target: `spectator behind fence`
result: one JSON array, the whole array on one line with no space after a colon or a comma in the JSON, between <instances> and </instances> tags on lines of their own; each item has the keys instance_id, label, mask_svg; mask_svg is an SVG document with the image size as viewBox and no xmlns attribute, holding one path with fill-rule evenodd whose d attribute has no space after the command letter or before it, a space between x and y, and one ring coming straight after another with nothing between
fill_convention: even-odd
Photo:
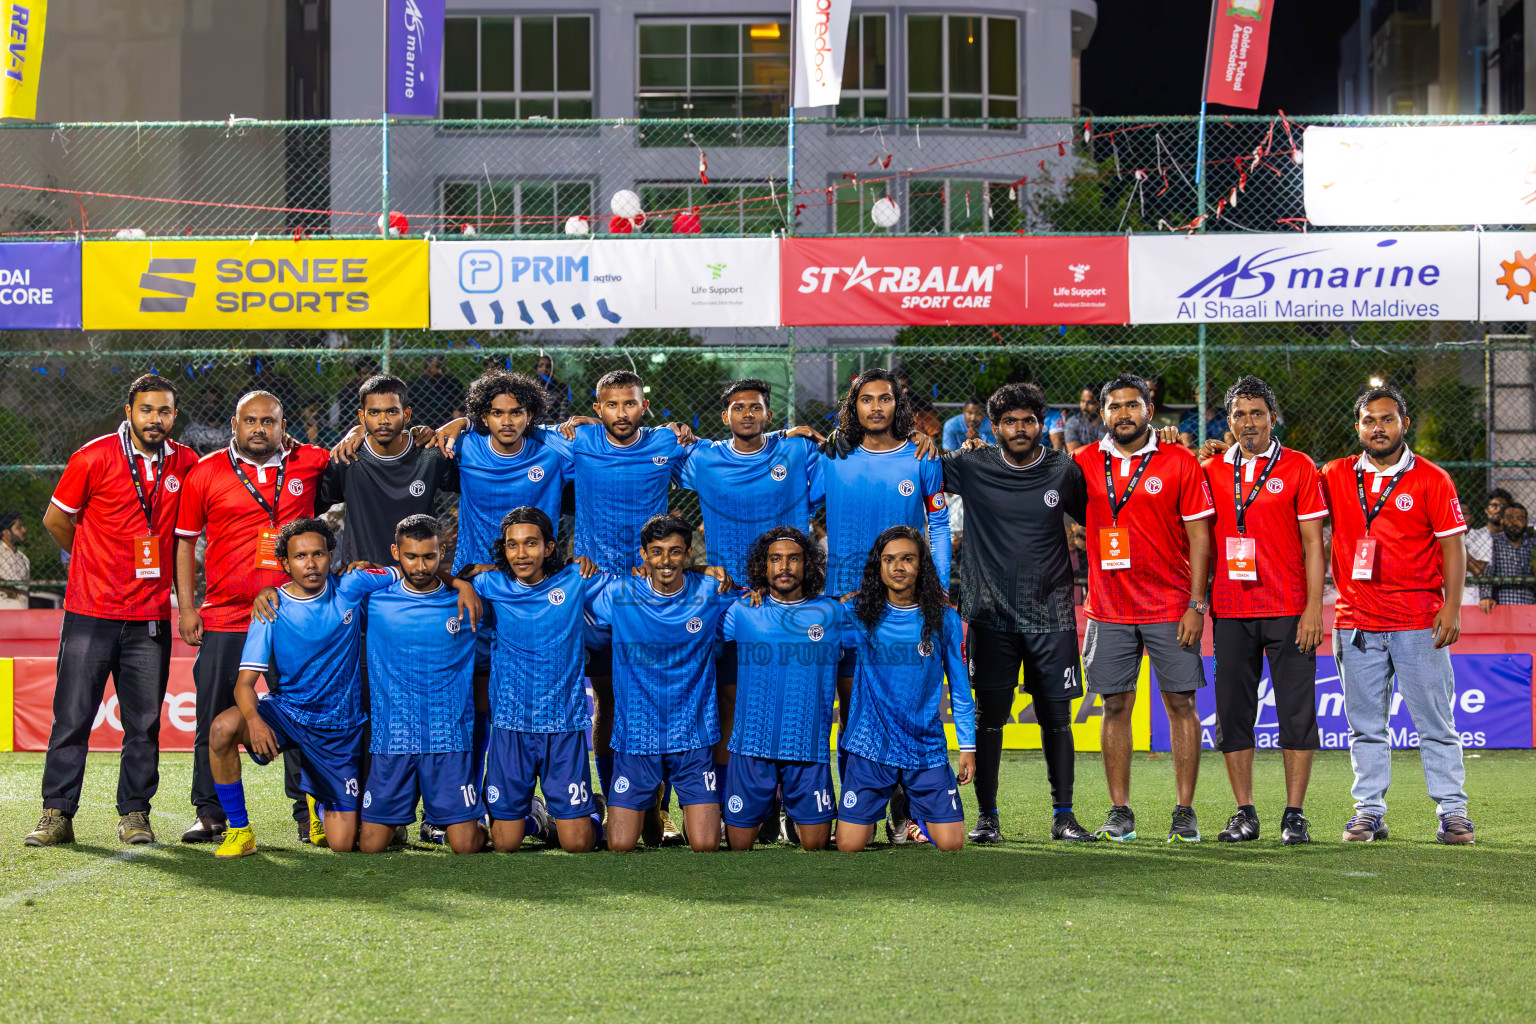
<instances>
[{"instance_id":1,"label":"spectator behind fence","mask_svg":"<svg viewBox=\"0 0 1536 1024\"><path fill-rule=\"evenodd\" d=\"M1491 557L1482 575L1497 577L1518 577L1536 574L1536 536L1526 534L1528 513L1524 505L1511 501L1502 511L1502 530L1491 539ZM1485 589L1479 605L1486 613L1495 605L1536 605L1536 587L1529 583L1495 585Z\"/></svg>"},{"instance_id":2,"label":"spectator behind fence","mask_svg":"<svg viewBox=\"0 0 1536 1024\"><path fill-rule=\"evenodd\" d=\"M907 396L913 415L913 427L936 440L941 439L944 427L934 407L931 397L916 388L909 372L902 368L897 368L894 372L901 391Z\"/></svg>"},{"instance_id":3,"label":"spectator behind fence","mask_svg":"<svg viewBox=\"0 0 1536 1024\"><path fill-rule=\"evenodd\" d=\"M1485 506L1486 529L1469 530L1466 536L1466 545L1468 560L1468 570L1471 575L1482 575L1490 562L1493 539L1503 533L1502 518L1505 509L1513 500L1512 494L1499 487L1489 493ZM1464 602L1481 604L1483 599L1493 597L1492 587L1469 587Z\"/></svg>"},{"instance_id":4,"label":"spectator behind fence","mask_svg":"<svg viewBox=\"0 0 1536 1024\"><path fill-rule=\"evenodd\" d=\"M1227 436L1229 431L1228 422L1222 399L1208 402L1205 423L1205 438L1229 444ZM1180 441L1187 447L1194 449L1200 447L1199 427L1200 419L1198 407L1186 413L1179 422Z\"/></svg>"},{"instance_id":5,"label":"spectator behind fence","mask_svg":"<svg viewBox=\"0 0 1536 1024\"><path fill-rule=\"evenodd\" d=\"M559 424L568 418L572 400L572 393L568 384L556 378L555 367L552 357L541 354L536 362L534 379L546 395L546 410L538 422L546 424Z\"/></svg>"},{"instance_id":6,"label":"spectator behind fence","mask_svg":"<svg viewBox=\"0 0 1536 1024\"><path fill-rule=\"evenodd\" d=\"M222 390L215 387L209 387L203 391L197 412L182 433L180 442L201 455L218 449L228 444L231 434L228 421L227 408Z\"/></svg>"},{"instance_id":7,"label":"spectator behind fence","mask_svg":"<svg viewBox=\"0 0 1536 1024\"><path fill-rule=\"evenodd\" d=\"M447 423L463 407L465 387L461 381L445 372L443 358L435 355L427 360L424 374L409 386L415 415L421 422L434 427ZM357 392L355 388L350 398L350 404L355 408Z\"/></svg>"},{"instance_id":8,"label":"spectator behind fence","mask_svg":"<svg viewBox=\"0 0 1536 1024\"><path fill-rule=\"evenodd\" d=\"M978 438L990 444L996 444L995 436L985 414L985 406L983 400L973 395L965 403L960 414L953 416L944 423L942 439L943 448L947 451L957 451L967 439Z\"/></svg>"},{"instance_id":9,"label":"spectator behind fence","mask_svg":"<svg viewBox=\"0 0 1536 1024\"><path fill-rule=\"evenodd\" d=\"M8 511L0 515L0 579L22 581L31 580L30 562L27 556L18 549L26 543L27 532L18 512ZM0 586L0 610L25 610L28 606L28 589L24 586Z\"/></svg>"},{"instance_id":10,"label":"spectator behind fence","mask_svg":"<svg viewBox=\"0 0 1536 1024\"><path fill-rule=\"evenodd\" d=\"M1098 443L1107 433L1107 429L1103 424L1100 414L1099 397L1099 384L1091 382L1082 386L1079 404L1079 412L1067 418L1063 426L1065 449L1069 453L1085 445Z\"/></svg>"}]
</instances>

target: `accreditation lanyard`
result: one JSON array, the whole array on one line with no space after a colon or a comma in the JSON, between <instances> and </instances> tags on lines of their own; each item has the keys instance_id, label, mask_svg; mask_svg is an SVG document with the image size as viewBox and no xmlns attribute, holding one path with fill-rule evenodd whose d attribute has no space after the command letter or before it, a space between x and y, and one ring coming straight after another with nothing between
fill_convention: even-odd
<instances>
[{"instance_id":1,"label":"accreditation lanyard","mask_svg":"<svg viewBox=\"0 0 1536 1024\"><path fill-rule=\"evenodd\" d=\"M1356 466L1357 491L1361 509L1365 516L1365 532L1369 534L1372 523L1385 506L1395 489L1413 466L1414 460L1411 455L1408 462L1398 473L1394 474L1391 480L1383 489L1373 508L1368 508L1365 484L1365 471L1360 465Z\"/></svg>"},{"instance_id":2,"label":"accreditation lanyard","mask_svg":"<svg viewBox=\"0 0 1536 1024\"><path fill-rule=\"evenodd\" d=\"M164 451L162 447L161 470L157 476L152 490L146 491L138 466L137 454L125 437L120 437L132 482L141 511L144 516L148 533L155 534L153 511L165 474Z\"/></svg>"},{"instance_id":3,"label":"accreditation lanyard","mask_svg":"<svg viewBox=\"0 0 1536 1024\"><path fill-rule=\"evenodd\" d=\"M276 471L276 484L273 503L269 503L246 475L240 469L232 452L226 449L226 455L234 473L255 501L268 515L274 530L278 525L278 511L275 503L280 503L286 465L286 459L279 462Z\"/></svg>"},{"instance_id":4,"label":"accreditation lanyard","mask_svg":"<svg viewBox=\"0 0 1536 1024\"><path fill-rule=\"evenodd\" d=\"M1243 461L1239 447L1239 454L1234 463L1234 485L1235 527L1239 535L1246 534L1246 510L1254 502L1280 460L1281 455L1279 450L1257 477L1251 490L1246 499L1243 499L1241 477Z\"/></svg>"},{"instance_id":5,"label":"accreditation lanyard","mask_svg":"<svg viewBox=\"0 0 1536 1024\"><path fill-rule=\"evenodd\" d=\"M1112 456L1107 449L1104 453L1104 468L1107 496L1112 514L1112 524L1118 526L1118 514L1125 506L1134 492L1144 472L1156 452L1149 452L1142 457L1133 474L1123 495L1118 497L1112 471Z\"/></svg>"}]
</instances>

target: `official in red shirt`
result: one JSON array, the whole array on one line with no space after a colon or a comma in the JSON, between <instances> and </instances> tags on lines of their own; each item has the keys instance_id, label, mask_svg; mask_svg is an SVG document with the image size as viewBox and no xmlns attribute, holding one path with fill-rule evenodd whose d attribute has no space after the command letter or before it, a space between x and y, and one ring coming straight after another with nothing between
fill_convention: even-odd
<instances>
[{"instance_id":1,"label":"official in red shirt","mask_svg":"<svg viewBox=\"0 0 1536 1024\"><path fill-rule=\"evenodd\" d=\"M25 842L31 847L73 842L72 818L78 809L91 730L109 674L113 677L123 732L117 801L120 839L130 844L155 842L148 815L158 784L159 726L168 676L171 636L169 627L172 537L184 481L196 462L196 453L167 439L176 414L176 389L168 379L147 373L129 384L124 423L114 432L89 442L71 456L43 518L43 525L70 557L53 708L54 719L42 778L43 817ZM190 602L189 587L180 596Z\"/></svg>"},{"instance_id":2,"label":"official in red shirt","mask_svg":"<svg viewBox=\"0 0 1536 1024\"><path fill-rule=\"evenodd\" d=\"M271 546L280 527L291 520L314 515L321 481L329 461L329 451L312 445L285 446L284 415L277 397L257 390L241 397L232 420L231 445L204 456L187 476L177 522L176 574L181 593L191 595L196 573L195 547L198 536L207 530L207 542L204 559L205 597L200 611L188 600L180 604L179 632L186 643L200 648L192 670L196 689L196 725L191 799L197 818L181 837L186 842L216 842L224 831L226 815L216 796L209 763L208 736L212 720L232 703L253 600L262 587L280 585L288 578L279 568ZM309 819L297 786L297 761L285 757L289 795L296 797L295 818Z\"/></svg>"},{"instance_id":3,"label":"official in red shirt","mask_svg":"<svg viewBox=\"0 0 1536 1024\"><path fill-rule=\"evenodd\" d=\"M1253 805L1252 771L1260 685L1267 656L1286 775L1287 803L1281 819L1281 842L1292 844L1311 842L1303 807L1314 752L1319 746L1315 703L1316 649L1322 641L1322 599L1326 562L1322 521L1329 515L1315 463L1305 454L1282 446L1272 437L1278 411L1275 393L1262 379L1245 375L1227 391L1224 402L1229 428L1238 443L1230 448L1220 441L1208 441L1202 451L1205 476L1215 500L1212 604L1217 718L1216 747L1222 751L1238 808L1217 838L1225 843L1259 839L1259 820Z\"/></svg>"},{"instance_id":4,"label":"official in red shirt","mask_svg":"<svg viewBox=\"0 0 1536 1024\"><path fill-rule=\"evenodd\" d=\"M1355 425L1364 453L1330 462L1321 473L1333 523L1331 570L1338 590L1333 645L1350 726L1356 813L1345 826L1344 841L1369 841L1386 837L1385 813L1391 766L1389 719L1393 679L1416 728L1428 793L1438 804L1438 841L1454 845L1474 842L1474 826L1468 817L1461 743L1454 721L1455 681L1448 647L1458 639L1466 560L1463 534L1467 529L1455 488L1448 474L1408 449L1405 439L1410 422L1402 393L1387 385L1366 390L1355 400Z\"/></svg>"},{"instance_id":5,"label":"official in red shirt","mask_svg":"<svg viewBox=\"0 0 1536 1024\"><path fill-rule=\"evenodd\" d=\"M1200 837L1192 802L1198 772L1201 732L1193 692L1206 684L1199 645L1207 606L1204 598L1211 543L1204 520L1214 513L1211 497L1195 455L1178 444L1161 444L1149 424L1154 411L1147 381L1134 375L1121 373L1101 387L1102 418L1110 433L1100 443L1080 447L1071 454L1083 470L1088 490L1087 523L1090 586L1086 607L1088 621L1083 650L1086 689L1103 696L1102 751L1112 806L1098 837L1120 841L1136 838L1134 815L1129 805L1132 717L1142 653L1149 655L1171 726L1177 797L1168 840L1198 841Z\"/></svg>"}]
</instances>

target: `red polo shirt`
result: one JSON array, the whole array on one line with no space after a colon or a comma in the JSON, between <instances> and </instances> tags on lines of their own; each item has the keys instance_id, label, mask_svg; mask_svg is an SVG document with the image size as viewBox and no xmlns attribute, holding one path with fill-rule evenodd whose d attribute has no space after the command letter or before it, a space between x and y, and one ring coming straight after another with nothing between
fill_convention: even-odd
<instances>
[{"instance_id":1,"label":"red polo shirt","mask_svg":"<svg viewBox=\"0 0 1536 1024\"><path fill-rule=\"evenodd\" d=\"M149 459L130 447L137 461L146 498L152 506L153 528L147 523L134 488L124 447L128 428L125 422L118 432L93 439L72 455L52 496L52 503L75 519L76 527L69 565L64 609L87 616L126 621L165 620L170 615L170 595L174 574L174 533L184 483L198 459L193 450L166 439L159 457ZM137 579L135 538L149 534L159 538L160 577Z\"/></svg>"},{"instance_id":2,"label":"red polo shirt","mask_svg":"<svg viewBox=\"0 0 1536 1024\"><path fill-rule=\"evenodd\" d=\"M208 538L204 560L206 591L201 611L205 630L243 633L249 625L250 606L262 586L280 586L289 579L282 571L256 567L260 531L273 527L270 516L249 492L230 463L233 446L205 455L188 474L175 531L180 538L195 539L206 527ZM277 511L277 525L315 514L315 502L330 455L324 448L302 445L277 455L259 467L236 455L238 470ZM286 459L282 491L277 492L277 466Z\"/></svg>"},{"instance_id":3,"label":"red polo shirt","mask_svg":"<svg viewBox=\"0 0 1536 1024\"><path fill-rule=\"evenodd\" d=\"M1444 603L1444 574L1439 539L1467 531L1455 486L1448 473L1405 448L1399 462L1379 473L1364 456L1336 459L1321 471L1333 525L1331 568L1338 594L1336 606L1336 628L1357 628L1375 632L1428 629ZM1395 474L1403 477L1368 531L1378 542L1377 560L1372 580L1355 580L1352 575L1357 542L1367 534L1357 487L1356 467L1364 468L1366 500L1371 509Z\"/></svg>"},{"instance_id":4,"label":"red polo shirt","mask_svg":"<svg viewBox=\"0 0 1536 1024\"><path fill-rule=\"evenodd\" d=\"M1090 619L1111 623L1144 624L1177 621L1188 607L1190 583L1189 546L1185 523L1214 515L1212 499L1197 459L1180 445L1159 445L1154 431L1147 444L1127 459L1118 452L1109 438L1077 449L1071 455L1083 470L1088 492L1087 522L1090 587L1085 610ZM1124 494L1144 454L1152 454L1135 489L1119 511L1118 526L1130 529L1130 568L1107 570L1101 567L1099 530L1114 524L1105 478L1104 457L1108 453L1117 493Z\"/></svg>"},{"instance_id":5,"label":"red polo shirt","mask_svg":"<svg viewBox=\"0 0 1536 1024\"><path fill-rule=\"evenodd\" d=\"M1244 514L1244 535L1256 542L1258 580L1234 580L1229 577L1226 554L1229 539L1238 538L1233 477L1241 447L1234 444L1224 456L1207 459L1202 466L1215 501L1212 606L1216 617L1242 619L1300 615L1306 606L1307 580L1299 522L1324 518L1329 515L1316 466L1307 455L1272 442L1268 449L1255 458L1244 458L1241 466L1242 499L1246 500L1277 454L1279 459Z\"/></svg>"}]
</instances>

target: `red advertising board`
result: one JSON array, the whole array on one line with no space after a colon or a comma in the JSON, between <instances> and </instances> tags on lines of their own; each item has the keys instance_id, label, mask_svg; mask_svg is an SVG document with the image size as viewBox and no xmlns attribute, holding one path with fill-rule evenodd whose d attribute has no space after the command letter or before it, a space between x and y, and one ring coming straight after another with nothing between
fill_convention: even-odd
<instances>
[{"instance_id":1,"label":"red advertising board","mask_svg":"<svg viewBox=\"0 0 1536 1024\"><path fill-rule=\"evenodd\" d=\"M781 254L781 319L785 325L895 325L1120 324L1129 320L1128 243L1124 236L1101 237L884 237L785 239Z\"/></svg>"},{"instance_id":2,"label":"red advertising board","mask_svg":"<svg viewBox=\"0 0 1536 1024\"><path fill-rule=\"evenodd\" d=\"M1215 0L1210 59L1210 74L1207 85L1208 102L1257 110L1267 58L1267 50L1274 0Z\"/></svg>"}]
</instances>

